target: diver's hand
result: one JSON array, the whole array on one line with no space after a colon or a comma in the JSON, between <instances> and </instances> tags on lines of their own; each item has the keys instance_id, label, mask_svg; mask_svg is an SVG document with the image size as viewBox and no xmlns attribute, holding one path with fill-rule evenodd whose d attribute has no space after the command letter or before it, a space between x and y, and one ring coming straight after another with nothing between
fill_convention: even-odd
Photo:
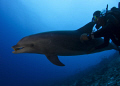
<instances>
[{"instance_id":1,"label":"diver's hand","mask_svg":"<svg viewBox=\"0 0 120 86\"><path fill-rule=\"evenodd\" d=\"M95 48L90 49L87 53L88 54L89 54L95 50Z\"/></svg>"},{"instance_id":2,"label":"diver's hand","mask_svg":"<svg viewBox=\"0 0 120 86\"><path fill-rule=\"evenodd\" d=\"M85 33L80 36L80 40L83 44L83 42L89 40L87 36L87 33Z\"/></svg>"}]
</instances>

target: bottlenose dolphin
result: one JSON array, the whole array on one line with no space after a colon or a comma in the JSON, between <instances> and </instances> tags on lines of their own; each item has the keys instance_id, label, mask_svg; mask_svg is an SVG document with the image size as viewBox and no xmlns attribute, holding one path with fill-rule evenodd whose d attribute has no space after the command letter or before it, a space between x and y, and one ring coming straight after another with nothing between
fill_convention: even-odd
<instances>
[{"instance_id":1,"label":"bottlenose dolphin","mask_svg":"<svg viewBox=\"0 0 120 86\"><path fill-rule=\"evenodd\" d=\"M83 27L78 29L79 30L65 31L57 31L45 32L32 35L22 38L18 43L16 43L18 44L12 47L15 51L13 51L14 54L21 53L32 53L45 54L45 55L48 59L51 62L56 65L60 66L64 66L64 64L60 62L60 59L59 61L58 56L66 56L81 55L86 54L86 52L90 49L103 43L104 40L101 38L95 39L88 41L87 41L83 43L80 40L80 35L84 33L91 33L92 31L92 27L93 29L94 23L92 22L90 22L84 26ZM115 46L113 44L109 44L109 46L105 48L97 50L95 50L94 52L90 52L93 53L100 52L106 50L115 49Z\"/></svg>"}]
</instances>

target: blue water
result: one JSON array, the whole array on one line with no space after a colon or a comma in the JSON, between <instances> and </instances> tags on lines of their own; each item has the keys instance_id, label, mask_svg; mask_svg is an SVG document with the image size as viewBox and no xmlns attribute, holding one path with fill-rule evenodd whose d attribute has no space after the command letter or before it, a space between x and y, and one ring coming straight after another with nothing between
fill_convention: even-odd
<instances>
[{"instance_id":1,"label":"blue water","mask_svg":"<svg viewBox=\"0 0 120 86\"><path fill-rule=\"evenodd\" d=\"M13 54L12 51L13 51L11 47L14 45L22 38L29 35L38 33L42 32L60 30L75 30L81 27L90 21L91 21L93 12L97 10L101 10L105 9L107 4L109 5L109 9L114 6L118 7L117 6L119 0L0 0L0 86L50 86L50 84L65 78L71 75L73 75L80 72L80 71L85 69L100 62L102 57L103 58L107 58L115 52L114 50L107 51L99 53L89 55L73 56L59 56L60 61L66 65L67 66L61 67L57 66L51 63L45 56L46 55L34 54Z\"/></svg>"}]
</instances>

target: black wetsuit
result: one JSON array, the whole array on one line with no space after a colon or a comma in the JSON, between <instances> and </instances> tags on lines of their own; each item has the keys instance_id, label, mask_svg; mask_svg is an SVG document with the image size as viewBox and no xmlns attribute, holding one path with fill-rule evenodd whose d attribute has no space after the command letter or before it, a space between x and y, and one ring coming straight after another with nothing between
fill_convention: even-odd
<instances>
[{"instance_id":1,"label":"black wetsuit","mask_svg":"<svg viewBox=\"0 0 120 86\"><path fill-rule=\"evenodd\" d=\"M112 15L110 14L105 17L106 22L105 26L104 26L99 30L93 33L95 39L96 38L104 37L104 43L100 45L95 47L95 49L100 49L105 47L108 46L110 38L113 42L113 43L117 45L118 46L120 46L120 25L119 21Z\"/></svg>"}]
</instances>

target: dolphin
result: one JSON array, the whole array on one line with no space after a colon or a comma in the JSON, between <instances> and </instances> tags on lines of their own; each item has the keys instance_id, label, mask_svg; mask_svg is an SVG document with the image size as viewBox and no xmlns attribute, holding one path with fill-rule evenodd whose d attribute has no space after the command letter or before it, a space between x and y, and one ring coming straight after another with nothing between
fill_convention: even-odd
<instances>
[{"instance_id":1,"label":"dolphin","mask_svg":"<svg viewBox=\"0 0 120 86\"><path fill-rule=\"evenodd\" d=\"M67 56L82 55L86 54L86 52L90 49L103 43L105 41L101 38L99 38L88 41L85 41L83 44L80 40L80 38L81 34L86 33L91 33L94 25L96 24L92 22L90 22L88 23L82 27L76 30L64 31L53 31L40 33L28 36L25 37L20 40L16 45L12 47L15 50L12 53L16 54L21 53L32 53L43 54L47 57L50 62L56 65L61 66L65 66L58 58L58 56ZM114 45L110 43L109 46L102 49L96 50L94 52L90 52L93 53L99 52L107 50L115 49L115 45Z\"/></svg>"}]
</instances>

